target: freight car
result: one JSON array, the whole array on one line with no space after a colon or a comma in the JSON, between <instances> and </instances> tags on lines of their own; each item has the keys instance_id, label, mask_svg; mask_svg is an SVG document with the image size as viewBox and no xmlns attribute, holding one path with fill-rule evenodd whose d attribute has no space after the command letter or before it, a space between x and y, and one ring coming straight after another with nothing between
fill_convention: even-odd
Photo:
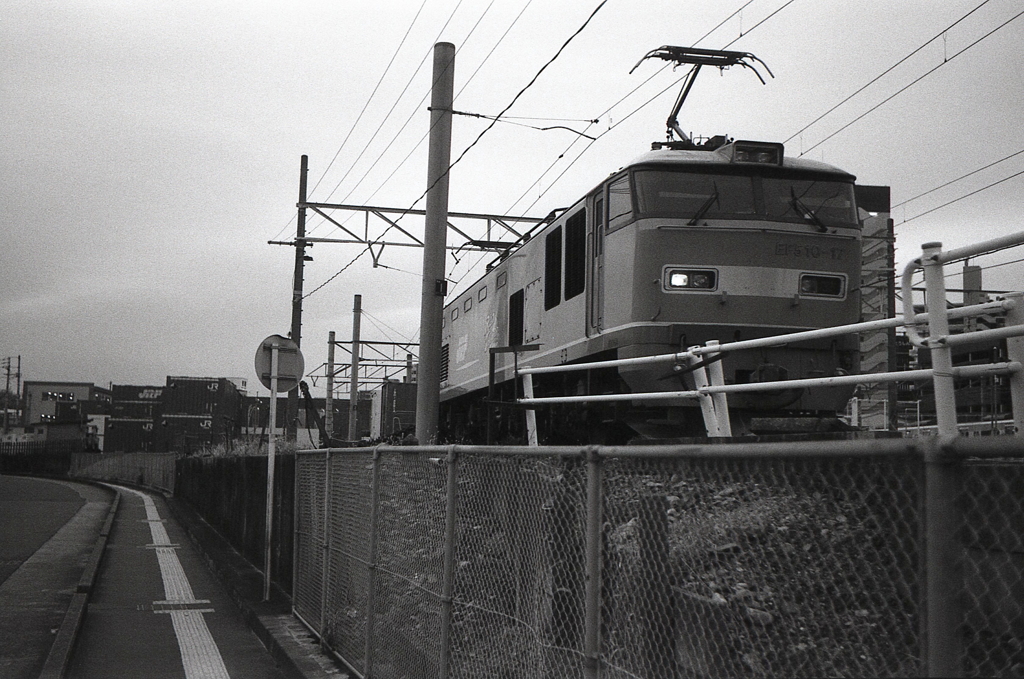
<instances>
[{"instance_id":1,"label":"freight car","mask_svg":"<svg viewBox=\"0 0 1024 679\"><path fill-rule=\"evenodd\" d=\"M859 321L860 229L853 175L822 162L786 156L781 143L735 140L717 136L700 143L690 139L662 142L606 179L573 205L559 211L491 263L486 274L445 306L442 340L440 436L448 441L483 441L492 401L513 402L516 396L515 365L534 367L672 353L713 340L727 342L852 323ZM629 402L541 407L537 416L541 443L622 442L637 437L663 438L698 435L705 429L695 400L653 405ZM730 352L721 358L727 383L764 382L856 372L859 359L857 337L799 342L778 348ZM756 419L776 432L806 430L808 421L836 421L852 392L841 388L789 389L730 396L734 432L750 432ZM693 389L690 374L662 364L535 375L535 396L585 395ZM523 410L504 407L493 422L494 440L523 440ZM513 352L491 352L500 347L531 348Z\"/></svg>"}]
</instances>

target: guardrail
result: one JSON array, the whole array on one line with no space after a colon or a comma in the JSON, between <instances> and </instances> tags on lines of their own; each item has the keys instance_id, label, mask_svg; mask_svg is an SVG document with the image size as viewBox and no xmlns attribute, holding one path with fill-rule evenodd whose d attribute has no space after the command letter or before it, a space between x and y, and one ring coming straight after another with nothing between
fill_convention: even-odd
<instances>
[{"instance_id":1,"label":"guardrail","mask_svg":"<svg viewBox=\"0 0 1024 679\"><path fill-rule=\"evenodd\" d=\"M939 433L948 434L956 432L956 410L953 378L986 375L1009 375L1014 422L1019 435L1024 431L1024 293L1013 293L996 302L947 310L943 268L944 264L1018 245L1024 244L1024 232L943 253L939 242L923 245L923 256L908 263L902 278L904 311L901 317L720 344L717 340L676 353L625 359L539 367L516 367L515 375L523 380L524 397L515 402L522 405L699 399L708 437L730 437L727 395L731 393L770 391L782 388L818 387L932 379L935 385ZM913 344L932 350L933 365L932 369L727 385L717 356L725 352L777 346L806 340L828 338L894 327L904 327ZM697 389L690 390L533 398L533 375L656 363L672 363L693 373ZM951 347L1007 338L1008 362L956 367L952 366ZM948 320L989 314L994 312L1006 313L1006 327L950 335ZM919 269L924 269L927 300L942 300L942 309L914 314L911 277ZM531 445L537 445L536 426L532 411L528 411L527 426ZM929 338L922 338L917 327L928 323Z\"/></svg>"},{"instance_id":2,"label":"guardrail","mask_svg":"<svg viewBox=\"0 0 1024 679\"><path fill-rule=\"evenodd\" d=\"M690 676L1014 676L1024 663L1024 440L1014 437L934 437L923 439L683 446L555 447L416 446L301 451L296 460L294 613L358 676L656 678Z\"/></svg>"}]
</instances>

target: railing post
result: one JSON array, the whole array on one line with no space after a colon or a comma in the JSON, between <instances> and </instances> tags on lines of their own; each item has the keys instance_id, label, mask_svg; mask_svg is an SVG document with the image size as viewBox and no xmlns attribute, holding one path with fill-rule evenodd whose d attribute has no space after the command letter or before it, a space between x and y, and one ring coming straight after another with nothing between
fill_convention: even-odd
<instances>
[{"instance_id":1,"label":"railing post","mask_svg":"<svg viewBox=\"0 0 1024 679\"><path fill-rule=\"evenodd\" d=\"M727 437L732 436L729 414L727 394L723 393L713 393L712 398L720 436ZM709 361L707 368L707 372L711 386L721 386L725 384L724 370L720 358L720 353L716 351L706 354L705 358ZM710 348L718 348L719 340L710 340L705 344Z\"/></svg>"},{"instance_id":2,"label":"railing post","mask_svg":"<svg viewBox=\"0 0 1024 679\"><path fill-rule=\"evenodd\" d=\"M331 453L329 449L325 452L323 510L323 535L321 536L322 560L321 591L321 606L319 627L320 645L322 649L327 649L326 636L326 615L328 604L328 594L330 550L331 542L330 517L331 475Z\"/></svg>"},{"instance_id":3,"label":"railing post","mask_svg":"<svg viewBox=\"0 0 1024 679\"><path fill-rule=\"evenodd\" d=\"M1010 374L1009 378L1015 435L1019 437L1024 437L1024 371L1019 371ZM1005 296L1014 303L1006 313L1006 325L1024 325L1024 293L1016 292ZM1019 336L1007 338L1007 361L1024 363L1024 337Z\"/></svg>"},{"instance_id":4,"label":"railing post","mask_svg":"<svg viewBox=\"0 0 1024 679\"><path fill-rule=\"evenodd\" d=\"M366 636L364 650L364 677L369 678L373 676L373 645L375 621L375 598L377 579L377 531L380 479L380 451L378 445L373 451L370 512L368 570L368 587L366 605Z\"/></svg>"},{"instance_id":5,"label":"railing post","mask_svg":"<svg viewBox=\"0 0 1024 679\"><path fill-rule=\"evenodd\" d=\"M588 447L584 452L587 465L586 526L586 544L585 559L586 565L584 626L584 676L588 679L597 679L600 674L600 658L601 596L602 524L603 520L602 511L603 498L602 469L597 447Z\"/></svg>"},{"instance_id":6,"label":"railing post","mask_svg":"<svg viewBox=\"0 0 1024 679\"><path fill-rule=\"evenodd\" d=\"M929 313L929 337L927 345L930 351L933 370L933 379L936 409L937 433L941 436L953 436L957 434L957 419L954 380L952 370L952 349L946 342L949 332L944 274L944 267L941 260L942 244L937 241L923 244L921 261L924 271L926 295L926 306Z\"/></svg>"},{"instance_id":7,"label":"railing post","mask_svg":"<svg viewBox=\"0 0 1024 679\"><path fill-rule=\"evenodd\" d=\"M443 553L443 573L441 601L442 605L440 639L440 656L439 679L447 679L449 675L450 637L452 617L452 598L453 590L457 489L457 455L455 446L449 446L447 458L447 476L445 522Z\"/></svg>"},{"instance_id":8,"label":"railing post","mask_svg":"<svg viewBox=\"0 0 1024 679\"><path fill-rule=\"evenodd\" d=\"M538 446L538 435L537 428L536 411L533 406L528 406L526 410L526 421L528 440L528 445L534 447ZM533 381L532 374L528 373L522 376L524 397L528 399L534 398Z\"/></svg>"},{"instance_id":9,"label":"railing post","mask_svg":"<svg viewBox=\"0 0 1024 679\"><path fill-rule=\"evenodd\" d=\"M714 406L713 396L703 393L698 397L708 437L720 437L720 429ZM699 353L694 353L700 346L689 347L690 352L694 352L689 360L696 389L700 390L710 385L704 367L699 365L703 359Z\"/></svg>"},{"instance_id":10,"label":"railing post","mask_svg":"<svg viewBox=\"0 0 1024 679\"><path fill-rule=\"evenodd\" d=\"M962 603L964 583L961 571L961 548L958 538L960 520L957 510L957 502L960 490L958 460L951 448L949 438L938 437L927 442L924 452L924 473L925 603L924 609L925 673L928 677L963 677L963 647L960 626L963 619Z\"/></svg>"}]
</instances>

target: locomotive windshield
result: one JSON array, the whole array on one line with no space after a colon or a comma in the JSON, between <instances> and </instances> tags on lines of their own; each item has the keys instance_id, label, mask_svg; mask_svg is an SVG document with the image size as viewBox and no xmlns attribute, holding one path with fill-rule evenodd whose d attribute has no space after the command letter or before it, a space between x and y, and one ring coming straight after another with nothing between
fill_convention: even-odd
<instances>
[{"instance_id":1,"label":"locomotive windshield","mask_svg":"<svg viewBox=\"0 0 1024 679\"><path fill-rule=\"evenodd\" d=\"M657 170L639 170L634 173L638 213L642 217L668 217L690 219L694 224L700 219L751 219L810 224L822 229L829 227L858 227L852 182L829 178L779 175L775 176L702 173Z\"/></svg>"}]
</instances>

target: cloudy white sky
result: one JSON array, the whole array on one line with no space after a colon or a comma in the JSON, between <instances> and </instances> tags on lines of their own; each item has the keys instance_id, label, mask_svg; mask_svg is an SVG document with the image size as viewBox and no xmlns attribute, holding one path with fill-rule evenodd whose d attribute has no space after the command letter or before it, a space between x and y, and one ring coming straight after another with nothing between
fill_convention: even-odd
<instances>
[{"instance_id":1,"label":"cloudy white sky","mask_svg":"<svg viewBox=\"0 0 1024 679\"><path fill-rule=\"evenodd\" d=\"M24 378L159 385L167 375L242 376L254 383L253 356L262 337L289 331L293 249L267 243L294 237L300 156L309 155L310 200L408 208L425 190L431 47L440 40L456 44L456 110L487 115L500 113L598 7L599 0L194 1L8 0L0 17L0 181L0 357L21 355ZM645 52L665 44L748 50L764 60L776 75L763 87L748 70L703 71L680 117L683 129L699 134L786 142L787 152L830 162L858 176L859 183L891 185L900 261L916 255L922 242L940 240L950 248L1024 229L1024 152L1024 68L1024 18L1019 0L920 0L843 2L820 0L610 0L507 113L533 126L566 125L598 138L595 142L569 132L498 123L451 172L451 210L539 216L567 204L662 137L681 73L652 60L629 72ZM328 331L349 337L353 293L363 295L364 339L414 338L418 328L420 252L391 248L375 270L366 255L305 300L302 345L310 371L326 360ZM308 293L327 281L360 253L356 246L317 244L303 283ZM1024 288L1024 264L986 268L986 288ZM458 156L488 124L487 119L456 117L452 157ZM313 236L337 237L338 229L311 215L307 226ZM449 264L453 280L466 279L473 256ZM988 267L1024 256L1009 250L978 261ZM993 166L916 198L994 162Z\"/></svg>"}]
</instances>

